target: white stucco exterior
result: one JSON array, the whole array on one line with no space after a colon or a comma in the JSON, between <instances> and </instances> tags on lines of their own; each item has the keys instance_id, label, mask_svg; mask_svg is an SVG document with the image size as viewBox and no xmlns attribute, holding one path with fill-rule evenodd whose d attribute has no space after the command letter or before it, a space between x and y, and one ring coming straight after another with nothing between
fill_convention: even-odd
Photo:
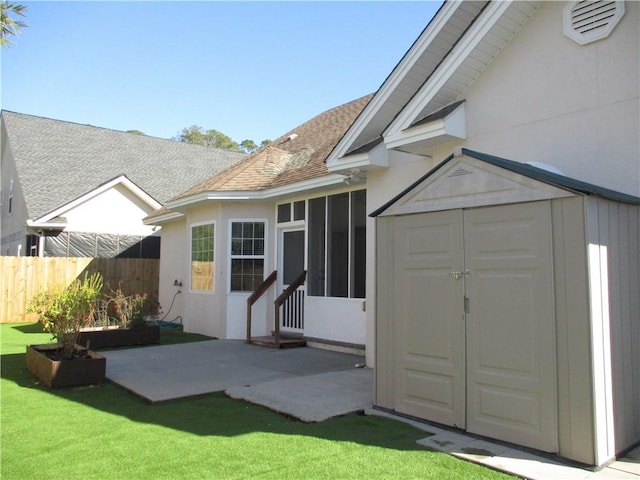
<instances>
[{"instance_id":1,"label":"white stucco exterior","mask_svg":"<svg viewBox=\"0 0 640 480\"><path fill-rule=\"evenodd\" d=\"M555 166L571 177L634 195L640 194L639 77L639 6L637 2L626 2L626 13L608 38L586 45L579 45L563 34L562 15L566 2L542 2L533 16L465 93L467 121L467 141L460 143L466 147L523 162L541 161Z\"/></svg>"}]
</instances>

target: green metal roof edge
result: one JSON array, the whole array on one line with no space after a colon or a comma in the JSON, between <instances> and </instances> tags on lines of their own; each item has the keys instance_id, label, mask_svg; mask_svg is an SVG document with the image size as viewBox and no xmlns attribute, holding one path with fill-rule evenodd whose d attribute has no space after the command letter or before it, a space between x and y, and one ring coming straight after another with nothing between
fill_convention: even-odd
<instances>
[{"instance_id":1,"label":"green metal roof edge","mask_svg":"<svg viewBox=\"0 0 640 480\"><path fill-rule=\"evenodd\" d=\"M587 195L592 195L619 202L635 205L640 205L640 197L638 197L609 189L572 178L561 174L557 174L525 163L522 163L463 148L462 153L473 158L480 160L531 178L557 187L571 190L575 192Z\"/></svg>"}]
</instances>

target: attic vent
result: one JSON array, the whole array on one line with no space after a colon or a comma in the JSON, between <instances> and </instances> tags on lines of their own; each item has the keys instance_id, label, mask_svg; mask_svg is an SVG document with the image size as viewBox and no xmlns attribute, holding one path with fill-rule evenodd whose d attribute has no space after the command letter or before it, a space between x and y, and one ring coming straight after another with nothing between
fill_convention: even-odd
<instances>
[{"instance_id":1,"label":"attic vent","mask_svg":"<svg viewBox=\"0 0 640 480\"><path fill-rule=\"evenodd\" d=\"M565 35L581 45L587 44L608 37L624 14L625 12L624 2L620 0L610 1L585 1L570 2L565 8L563 13L564 31Z\"/></svg>"},{"instance_id":2,"label":"attic vent","mask_svg":"<svg viewBox=\"0 0 640 480\"><path fill-rule=\"evenodd\" d=\"M449 178L467 175L472 174L473 172L461 166L458 167L458 168L449 175L448 176Z\"/></svg>"}]
</instances>

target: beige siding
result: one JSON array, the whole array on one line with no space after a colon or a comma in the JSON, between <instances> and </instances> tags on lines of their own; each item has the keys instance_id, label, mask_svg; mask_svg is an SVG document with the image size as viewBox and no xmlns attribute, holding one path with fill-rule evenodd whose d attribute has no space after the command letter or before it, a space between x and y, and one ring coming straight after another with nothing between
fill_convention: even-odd
<instances>
[{"instance_id":1,"label":"beige siding","mask_svg":"<svg viewBox=\"0 0 640 480\"><path fill-rule=\"evenodd\" d=\"M553 200L552 211L554 253L554 278L557 330L558 428L559 452L561 456L592 465L595 459L594 445L592 372L590 360L589 310L586 259L584 199L580 196L566 199Z\"/></svg>"}]
</instances>

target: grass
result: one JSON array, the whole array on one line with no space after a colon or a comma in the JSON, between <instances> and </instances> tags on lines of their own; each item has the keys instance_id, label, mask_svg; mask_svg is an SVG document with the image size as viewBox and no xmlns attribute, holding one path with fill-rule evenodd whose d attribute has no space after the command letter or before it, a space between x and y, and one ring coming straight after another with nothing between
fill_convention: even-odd
<instances>
[{"instance_id":1,"label":"grass","mask_svg":"<svg viewBox=\"0 0 640 480\"><path fill-rule=\"evenodd\" d=\"M0 477L9 480L41 478L52 479L147 479L324 478L331 479L346 478L497 479L510 477L488 469L419 447L415 440L425 437L425 433L401 422L376 416L349 415L314 424L306 424L284 417L264 408L217 394L153 405L147 404L110 382L97 387L51 390L44 387L24 368L25 345L50 342L49 335L42 332L37 324L1 324ZM178 343L208 338L162 329L161 343Z\"/></svg>"}]
</instances>

